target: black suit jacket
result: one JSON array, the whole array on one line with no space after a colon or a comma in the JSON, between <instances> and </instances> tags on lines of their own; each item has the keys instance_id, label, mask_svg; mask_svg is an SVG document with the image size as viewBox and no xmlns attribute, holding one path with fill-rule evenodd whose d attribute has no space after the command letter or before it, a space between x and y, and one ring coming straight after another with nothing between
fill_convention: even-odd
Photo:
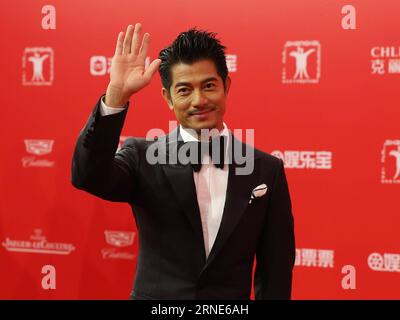
<instances>
[{"instance_id":1,"label":"black suit jacket","mask_svg":"<svg viewBox=\"0 0 400 320\"><path fill-rule=\"evenodd\" d=\"M101 117L99 99L78 139L72 161L72 184L77 188L106 200L129 203L133 211L139 235L139 249L135 281L131 295L131 299L250 299L252 283L252 269L255 255L256 261L254 284L256 299L290 299L295 250L294 229L290 197L282 160L254 148L254 171L249 175L235 175L236 161L229 165L227 196L220 228L208 259L206 260L200 216L191 164L149 164L146 160L146 150L156 142L160 153L176 152L177 139L171 134L149 141L142 138L128 138L120 150L116 152L127 109L117 114ZM251 193L254 188L264 182L268 187L267 193L249 203ZM231 135L231 146L241 147L246 146Z\"/></svg>"}]
</instances>

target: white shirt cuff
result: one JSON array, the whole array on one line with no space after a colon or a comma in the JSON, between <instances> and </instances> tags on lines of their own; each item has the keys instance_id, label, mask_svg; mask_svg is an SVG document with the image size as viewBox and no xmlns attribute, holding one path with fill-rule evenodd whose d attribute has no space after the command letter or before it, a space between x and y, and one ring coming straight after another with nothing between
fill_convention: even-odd
<instances>
[{"instance_id":1,"label":"white shirt cuff","mask_svg":"<svg viewBox=\"0 0 400 320\"><path fill-rule=\"evenodd\" d=\"M126 109L125 107L109 107L103 102L104 96L101 100L100 111L101 116L105 116L115 114L120 112Z\"/></svg>"}]
</instances>

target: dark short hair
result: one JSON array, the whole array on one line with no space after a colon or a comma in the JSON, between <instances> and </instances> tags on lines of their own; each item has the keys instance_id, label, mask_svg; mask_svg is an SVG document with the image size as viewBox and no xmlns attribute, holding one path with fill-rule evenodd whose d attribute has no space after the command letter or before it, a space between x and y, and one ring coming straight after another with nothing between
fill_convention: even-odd
<instances>
[{"instance_id":1,"label":"dark short hair","mask_svg":"<svg viewBox=\"0 0 400 320\"><path fill-rule=\"evenodd\" d=\"M161 63L159 67L159 71L163 87L169 91L172 83L171 74L171 69L173 65L180 63L191 64L201 60L208 59L214 62L218 74L222 79L225 87L225 82L228 72L225 55L225 48L216 37L216 33L199 30L195 28L192 28L187 31L180 33L171 45L161 50L159 54L159 59L161 59Z\"/></svg>"}]
</instances>

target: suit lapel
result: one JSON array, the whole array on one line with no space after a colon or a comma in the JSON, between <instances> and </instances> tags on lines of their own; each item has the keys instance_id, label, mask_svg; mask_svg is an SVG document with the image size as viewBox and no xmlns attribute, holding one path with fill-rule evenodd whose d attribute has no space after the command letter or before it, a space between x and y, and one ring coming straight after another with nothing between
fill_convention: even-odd
<instances>
[{"instance_id":1,"label":"suit lapel","mask_svg":"<svg viewBox=\"0 0 400 320\"><path fill-rule=\"evenodd\" d=\"M193 170L190 164L184 165L172 163L173 164L168 163L161 166L177 199L194 230L194 233L200 242L202 248L201 252L204 262L206 260L203 236L202 226L199 207L198 204L196 190L193 177ZM165 153L168 162L169 155L171 159L177 159L178 143L180 139L178 127L167 136L167 142L160 145L160 152Z\"/></svg>"},{"instance_id":2,"label":"suit lapel","mask_svg":"<svg viewBox=\"0 0 400 320\"><path fill-rule=\"evenodd\" d=\"M229 237L237 225L248 205L252 189L257 184L257 178L254 174L244 175L240 175L236 174L236 168L241 167L233 159L229 167L227 191L223 214L220 226L216 239L202 272L206 269L222 248ZM238 140L231 134L232 142L230 146L234 145L235 148L240 148L244 147L244 144ZM254 168L253 173L258 171L258 159L254 158Z\"/></svg>"}]
</instances>

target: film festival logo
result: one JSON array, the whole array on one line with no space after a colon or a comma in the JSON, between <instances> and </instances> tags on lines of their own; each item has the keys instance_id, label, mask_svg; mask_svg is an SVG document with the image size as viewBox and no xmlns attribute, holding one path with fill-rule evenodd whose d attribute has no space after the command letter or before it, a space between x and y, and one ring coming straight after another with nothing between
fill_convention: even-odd
<instances>
[{"instance_id":1,"label":"film festival logo","mask_svg":"<svg viewBox=\"0 0 400 320\"><path fill-rule=\"evenodd\" d=\"M54 140L36 139L25 139L24 141L27 153L31 154L33 156L27 156L22 158L22 167L54 167L55 163L54 161L48 161L50 160L39 158L43 156L51 153L53 148Z\"/></svg>"},{"instance_id":2,"label":"film festival logo","mask_svg":"<svg viewBox=\"0 0 400 320\"><path fill-rule=\"evenodd\" d=\"M386 184L400 184L400 140L386 140L383 146L381 153L381 183Z\"/></svg>"},{"instance_id":3,"label":"film festival logo","mask_svg":"<svg viewBox=\"0 0 400 320\"><path fill-rule=\"evenodd\" d=\"M394 74L400 74L400 47L387 47L376 46L371 49L371 74L375 75Z\"/></svg>"},{"instance_id":4,"label":"film festival logo","mask_svg":"<svg viewBox=\"0 0 400 320\"><path fill-rule=\"evenodd\" d=\"M378 253L371 253L368 258L368 265L370 269L374 271L385 272L400 272L400 254L386 253L382 254Z\"/></svg>"},{"instance_id":5,"label":"film festival logo","mask_svg":"<svg viewBox=\"0 0 400 320\"><path fill-rule=\"evenodd\" d=\"M102 255L103 259L117 259L134 260L135 255L127 251L123 251L121 248L132 246L134 243L135 236L135 232L125 231L120 231L104 230L106 243L111 247L106 247L101 250Z\"/></svg>"},{"instance_id":6,"label":"film festival logo","mask_svg":"<svg viewBox=\"0 0 400 320\"><path fill-rule=\"evenodd\" d=\"M314 84L319 83L321 72L321 46L319 41L314 40L312 41L287 41L284 46L282 57L283 68L282 75L282 83L286 84L301 83L299 84L312 83Z\"/></svg>"},{"instance_id":7,"label":"film festival logo","mask_svg":"<svg viewBox=\"0 0 400 320\"><path fill-rule=\"evenodd\" d=\"M285 168L296 169L309 169L328 170L332 169L332 152L328 151L295 151L293 150L283 151L276 150L270 153L281 160L283 160Z\"/></svg>"},{"instance_id":8,"label":"film festival logo","mask_svg":"<svg viewBox=\"0 0 400 320\"><path fill-rule=\"evenodd\" d=\"M46 237L41 233L43 233L41 229L34 229L34 235L30 236L29 240L15 240L8 237L2 242L2 246L9 252L37 253L44 254L68 255L75 250L75 246L71 243L51 242L47 241Z\"/></svg>"},{"instance_id":9,"label":"film festival logo","mask_svg":"<svg viewBox=\"0 0 400 320\"><path fill-rule=\"evenodd\" d=\"M52 85L54 78L54 53L52 48L48 47L32 47L30 48L25 48L22 58L22 85L27 86L48 86Z\"/></svg>"},{"instance_id":10,"label":"film festival logo","mask_svg":"<svg viewBox=\"0 0 400 320\"><path fill-rule=\"evenodd\" d=\"M103 55L98 55L90 57L90 74L93 76L104 76L110 73L110 70L112 61L112 57L108 57ZM237 55L233 54L226 54L226 61L229 72L237 72ZM150 63L150 58L148 55L145 60L145 68L146 70Z\"/></svg>"}]
</instances>

